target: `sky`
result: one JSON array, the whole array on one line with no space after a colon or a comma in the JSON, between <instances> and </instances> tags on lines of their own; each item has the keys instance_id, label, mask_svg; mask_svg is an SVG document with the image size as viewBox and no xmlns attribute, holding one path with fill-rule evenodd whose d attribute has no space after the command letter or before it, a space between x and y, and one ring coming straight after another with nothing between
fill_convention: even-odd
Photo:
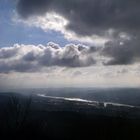
<instances>
[{"instance_id":1,"label":"sky","mask_svg":"<svg viewBox=\"0 0 140 140\"><path fill-rule=\"evenodd\" d=\"M139 36L140 30L140 0L69 0L9 0L0 0L0 33L1 31L0 40L0 87L9 88L54 87L131 87L140 87L140 40Z\"/></svg>"}]
</instances>

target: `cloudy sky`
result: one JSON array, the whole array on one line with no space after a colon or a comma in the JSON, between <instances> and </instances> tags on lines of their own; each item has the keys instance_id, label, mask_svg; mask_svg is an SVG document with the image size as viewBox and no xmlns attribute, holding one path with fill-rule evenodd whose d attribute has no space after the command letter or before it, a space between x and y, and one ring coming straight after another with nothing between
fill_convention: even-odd
<instances>
[{"instance_id":1,"label":"cloudy sky","mask_svg":"<svg viewBox=\"0 0 140 140\"><path fill-rule=\"evenodd\" d=\"M59 87L67 86L72 87L82 86L89 87L103 87L101 86L109 87L140 86L140 34L140 0L69 0L0 0L0 33L1 31L0 40L0 87L8 88L37 87Z\"/></svg>"}]
</instances>

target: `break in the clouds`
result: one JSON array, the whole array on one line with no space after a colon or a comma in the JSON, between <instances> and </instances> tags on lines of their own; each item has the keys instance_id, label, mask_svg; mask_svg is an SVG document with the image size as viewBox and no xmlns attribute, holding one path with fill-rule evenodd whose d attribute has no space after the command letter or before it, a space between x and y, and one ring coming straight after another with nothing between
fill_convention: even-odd
<instances>
[{"instance_id":1,"label":"break in the clouds","mask_svg":"<svg viewBox=\"0 0 140 140\"><path fill-rule=\"evenodd\" d=\"M107 0L58 0L26 0L18 0L17 6L17 10L20 16L25 19L35 15L45 15L46 13L53 12L57 13L64 17L64 18L68 20L68 25L67 23L66 29L73 31L77 34L81 36L87 36L95 34L101 35L102 34L106 31L110 29L114 29L118 31L132 33L138 32L140 29L140 17L139 19L140 11L140 7L139 9L140 1L138 0Z\"/></svg>"},{"instance_id":2,"label":"break in the clouds","mask_svg":"<svg viewBox=\"0 0 140 140\"><path fill-rule=\"evenodd\" d=\"M79 44L80 45L69 44L63 47L61 47L57 44L51 42L46 45L36 45L38 46L32 45L19 45L17 44L12 47L4 47L0 49L0 73L7 73L12 71L21 72L38 72L45 68L56 66L60 67L71 68L85 67L96 66L106 66L106 67L110 65L126 65L138 63L140 62L140 51L139 44L137 40L132 42L127 40L128 41L121 42L118 40L114 41L116 42L107 42L104 47L91 47Z\"/></svg>"},{"instance_id":3,"label":"break in the clouds","mask_svg":"<svg viewBox=\"0 0 140 140\"><path fill-rule=\"evenodd\" d=\"M122 65L133 64L137 62L140 62L140 40L136 39L133 39L133 41L131 40L124 41L122 42L117 40L112 42L111 41L106 43L105 46L102 51L101 54L102 55L107 56L112 58L108 61L103 64L108 65Z\"/></svg>"}]
</instances>

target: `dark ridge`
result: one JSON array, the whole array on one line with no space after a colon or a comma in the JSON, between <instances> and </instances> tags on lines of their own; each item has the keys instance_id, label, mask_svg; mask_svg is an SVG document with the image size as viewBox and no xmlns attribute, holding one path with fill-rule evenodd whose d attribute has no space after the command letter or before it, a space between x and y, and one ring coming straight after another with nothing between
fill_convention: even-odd
<instances>
[{"instance_id":1,"label":"dark ridge","mask_svg":"<svg viewBox=\"0 0 140 140\"><path fill-rule=\"evenodd\" d=\"M82 102L64 101L59 99L55 99L45 98L35 96L29 97L31 96L25 96L20 94L16 94L6 93L0 97L1 100L8 97L7 102L0 102L0 136L5 138L18 139L43 139L54 140L59 139L63 140L76 139L86 139L103 140L101 139L108 140L122 140L120 139L127 140L138 140L140 137L139 129L140 130L140 108L124 108L113 106L109 106L108 108L104 108L101 106L95 106L91 104L81 103Z\"/></svg>"}]
</instances>

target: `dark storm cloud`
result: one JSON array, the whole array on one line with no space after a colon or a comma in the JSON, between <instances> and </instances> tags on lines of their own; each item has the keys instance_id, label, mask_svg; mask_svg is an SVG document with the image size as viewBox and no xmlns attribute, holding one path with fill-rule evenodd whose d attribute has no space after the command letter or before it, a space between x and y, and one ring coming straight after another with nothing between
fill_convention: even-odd
<instances>
[{"instance_id":1,"label":"dark storm cloud","mask_svg":"<svg viewBox=\"0 0 140 140\"><path fill-rule=\"evenodd\" d=\"M53 0L19 0L18 2L17 9L19 13L22 17L26 18L31 15L35 15L38 14L36 15L44 14L46 12L50 5Z\"/></svg>"},{"instance_id":2,"label":"dark storm cloud","mask_svg":"<svg viewBox=\"0 0 140 140\"><path fill-rule=\"evenodd\" d=\"M101 54L102 55L106 56L107 57L111 59L103 64L108 65L123 65L132 64L136 62L140 62L140 40L136 39L133 39L133 41L129 40L128 40L124 42L117 41L111 42L106 43L105 47L102 49Z\"/></svg>"},{"instance_id":3,"label":"dark storm cloud","mask_svg":"<svg viewBox=\"0 0 140 140\"><path fill-rule=\"evenodd\" d=\"M138 0L18 0L17 6L17 10L20 16L24 18L27 18L34 15L42 15L46 13L47 12L53 11L58 13L63 16L70 21L66 28L71 30L80 35L102 34L107 30L111 28L122 31L130 32L133 33L139 31L140 27L140 1Z\"/></svg>"}]
</instances>

